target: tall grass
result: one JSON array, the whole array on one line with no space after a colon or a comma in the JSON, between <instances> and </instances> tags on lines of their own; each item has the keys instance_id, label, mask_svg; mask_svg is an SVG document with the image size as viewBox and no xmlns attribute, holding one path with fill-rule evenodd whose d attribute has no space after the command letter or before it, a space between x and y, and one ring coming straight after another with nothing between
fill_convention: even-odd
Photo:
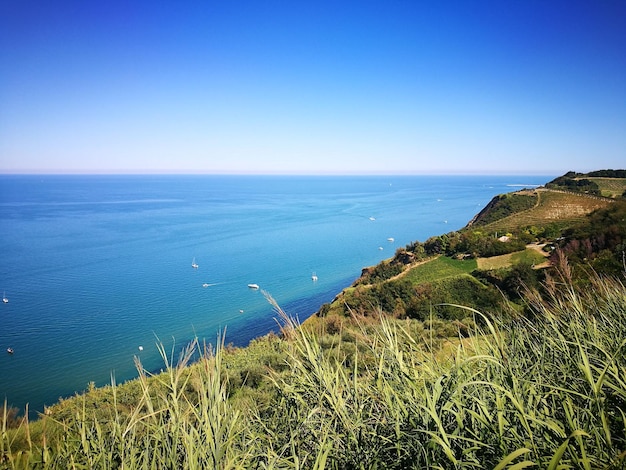
<instances>
[{"instance_id":1,"label":"tall grass","mask_svg":"<svg viewBox=\"0 0 626 470\"><path fill-rule=\"evenodd\" d=\"M402 323L383 319L380 336L363 338L369 349L366 356L378 358L377 363L361 371L359 349L343 364L326 356L315 335L307 334L292 324L295 335L290 356L291 374L275 377L278 399L264 419L276 425L268 432L272 446L284 454L313 463L321 455L327 468L570 468L622 468L626 463L626 290L619 280L594 278L591 288L580 293L569 283L553 284L546 299L529 292L529 298L535 317L483 318L478 323L487 325L467 342L460 342L454 358L446 358L428 348L402 328Z\"/></svg>"},{"instance_id":2,"label":"tall grass","mask_svg":"<svg viewBox=\"0 0 626 470\"><path fill-rule=\"evenodd\" d=\"M177 362L160 346L160 352L166 367L165 373L151 377L136 359L142 393L130 413L119 413L116 384L112 384L114 404L108 417L104 419L87 409L84 397L82 408L77 408L74 419L55 423L63 429L63 436L49 447L44 444L39 449L32 445L27 452L12 453L10 435L2 430L0 468L48 468L71 469L94 468L161 469L200 468L225 469L242 467L241 462L245 461L246 450L238 445L245 440L245 431L239 419L240 412L231 407L226 394L227 385L220 376L223 344L218 341L215 351L205 347L201 360L190 369L190 361L199 348L198 341L193 341L181 354Z\"/></svg>"},{"instance_id":3,"label":"tall grass","mask_svg":"<svg viewBox=\"0 0 626 470\"><path fill-rule=\"evenodd\" d=\"M533 291L526 295L533 317L510 316L494 318L469 309L483 327L470 338L453 340L456 347L440 349L416 336L410 322L387 319L383 315L375 335L370 325L355 337L357 346L339 343L339 350L323 349L318 336L301 327L268 296L283 321L284 366L266 371L272 386L269 399L256 403L246 400L232 401L223 360L225 352L221 340L214 349L204 347L201 361L190 368L188 363L199 346L196 342L187 348L176 363L161 349L167 371L151 378L139 364L141 395L129 413L114 405L108 419L97 418L88 407L76 407L74 419L58 422L48 415L49 425L63 426L64 434L43 444L31 441L19 453L14 445L14 431L2 426L0 467L13 468L277 468L310 469L431 468L436 469L503 468L625 468L626 458L626 288L620 280L595 277L585 291L576 289L566 277L547 283L544 297Z\"/></svg>"}]
</instances>

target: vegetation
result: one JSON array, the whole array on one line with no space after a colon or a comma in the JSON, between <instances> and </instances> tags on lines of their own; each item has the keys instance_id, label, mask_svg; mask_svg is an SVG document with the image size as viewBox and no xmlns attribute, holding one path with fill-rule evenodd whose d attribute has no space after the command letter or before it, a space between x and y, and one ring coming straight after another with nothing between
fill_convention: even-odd
<instances>
[{"instance_id":1,"label":"vegetation","mask_svg":"<svg viewBox=\"0 0 626 470\"><path fill-rule=\"evenodd\" d=\"M446 304L462 304L493 312L503 309L508 301L515 303L520 310L525 308L521 293L525 287L539 285L545 277L543 270L558 261L553 255L558 247L574 262L611 275L618 275L626 270L626 205L618 201L559 191L540 189L496 197L465 229L432 237L424 242L414 242L397 251L394 257L374 267L364 269L361 277L349 288L344 290L332 303L322 306L319 316L334 315L348 317L354 314L366 316L377 309L396 318L424 319L430 316L446 320L463 321ZM580 279L587 276L584 270L578 270Z\"/></svg>"},{"instance_id":2,"label":"vegetation","mask_svg":"<svg viewBox=\"0 0 626 470\"><path fill-rule=\"evenodd\" d=\"M224 363L229 351L219 341L216 350L206 348L199 363L188 367L197 343L190 345L175 365L163 354L167 371L152 378L139 365L139 395L135 405L124 413L116 403L122 386L111 385L112 402L105 419L89 406L87 397L74 399L72 415L61 421L52 414L37 422L47 427L39 441L32 438L35 424L23 421L17 429L7 429L5 416L0 442L1 462L5 468L511 468L622 468L626 463L626 378L626 287L616 279L593 277L593 289L578 290L570 282L566 265L561 278L546 282L547 295L544 299L535 292L526 294L531 316L509 315L494 317L458 307L485 326L473 329L470 337L445 348L433 347L433 342L419 334L424 323L381 317L376 329L363 322L343 347L337 331L337 348L325 348L321 337L287 318L280 346L283 370L268 368L266 400L247 400L229 395L229 375ZM21 435L24 444L16 448Z\"/></svg>"},{"instance_id":3,"label":"vegetation","mask_svg":"<svg viewBox=\"0 0 626 470\"><path fill-rule=\"evenodd\" d=\"M617 170L608 169L604 170L599 170L587 173L587 176L592 177L618 178L626 178L626 170L622 169Z\"/></svg>"},{"instance_id":4,"label":"vegetation","mask_svg":"<svg viewBox=\"0 0 626 470\"><path fill-rule=\"evenodd\" d=\"M536 270L551 265L545 258L557 246L568 252L579 252L575 261L580 262L593 258L595 267L606 268L612 274L618 274L626 226L617 222L626 207L620 203L579 195L544 190L536 192L536 197L524 196L535 200L534 205L529 209L522 203L515 203L518 212L511 213L500 209L513 207L510 201L525 200L513 198L497 198L490 204L499 217L486 212L463 230L432 237L424 242L413 242L405 248L398 250L393 258L371 268L364 269L362 275L351 288L345 290L332 303L321 308L318 315L365 315L377 309L395 317L423 319L433 314L444 319L457 319L443 303L471 305L475 308L499 310L507 300L521 304L520 288L526 285L535 285L543 279L543 273ZM543 243L546 251L542 253L537 248L537 242ZM581 253L579 247L590 247L587 254ZM585 235L585 230L594 231L594 235ZM572 241L574 234L579 242Z\"/></svg>"},{"instance_id":5,"label":"vegetation","mask_svg":"<svg viewBox=\"0 0 626 470\"><path fill-rule=\"evenodd\" d=\"M587 215L596 210L608 207L614 202L609 199L588 196L583 194L569 193L541 189L536 191L538 199L536 206L531 209L518 213L490 223L480 228L483 230L495 232L510 231L514 232L533 227L538 231L539 238L556 238L562 229L569 227L572 223L584 222Z\"/></svg>"},{"instance_id":6,"label":"vegetation","mask_svg":"<svg viewBox=\"0 0 626 470\"><path fill-rule=\"evenodd\" d=\"M41 419L31 422L5 403L1 415L0 468L126 468L267 468L550 468L626 468L626 288L621 280L626 272L626 202L542 189L531 193L497 197L467 228L407 245L391 259L363 271L359 280L300 326L266 295L284 322L281 332L253 340L247 348L232 348L219 337L215 346L190 343L177 358L160 347L165 372L151 375L137 360L138 380L88 390L47 409ZM618 169L609 174L588 175L584 178L617 178Z\"/></svg>"},{"instance_id":7,"label":"vegetation","mask_svg":"<svg viewBox=\"0 0 626 470\"><path fill-rule=\"evenodd\" d=\"M409 280L414 284L419 284L456 276L463 274L469 274L477 268L477 263L475 259L457 259L446 257L438 257L427 263L419 265L407 272L405 278Z\"/></svg>"},{"instance_id":8,"label":"vegetation","mask_svg":"<svg viewBox=\"0 0 626 470\"><path fill-rule=\"evenodd\" d=\"M600 190L597 184L593 181L591 179L575 177L565 176L557 178L545 186L551 189L559 189L585 193L587 194L600 195Z\"/></svg>"},{"instance_id":9,"label":"vegetation","mask_svg":"<svg viewBox=\"0 0 626 470\"><path fill-rule=\"evenodd\" d=\"M536 206L538 202L537 193L533 191L520 191L520 192L504 194L494 197L490 203L478 214L470 224L476 226L485 225L513 214L516 214L522 211L530 209Z\"/></svg>"},{"instance_id":10,"label":"vegetation","mask_svg":"<svg viewBox=\"0 0 626 470\"><path fill-rule=\"evenodd\" d=\"M615 203L605 210L592 213L584 223L579 223L563 231L558 243L565 255L575 263L585 263L597 271L617 275L626 271L626 203Z\"/></svg>"},{"instance_id":11,"label":"vegetation","mask_svg":"<svg viewBox=\"0 0 626 470\"><path fill-rule=\"evenodd\" d=\"M569 172L562 176L546 184L547 188L579 192L613 198L623 197L624 192L626 192L626 170L600 170L585 174L573 172Z\"/></svg>"},{"instance_id":12,"label":"vegetation","mask_svg":"<svg viewBox=\"0 0 626 470\"><path fill-rule=\"evenodd\" d=\"M477 261L477 267L481 270L489 270L507 268L520 264L527 264L533 266L540 265L546 261L547 253L541 254L536 248L532 247L514 253L486 258L479 258Z\"/></svg>"}]
</instances>

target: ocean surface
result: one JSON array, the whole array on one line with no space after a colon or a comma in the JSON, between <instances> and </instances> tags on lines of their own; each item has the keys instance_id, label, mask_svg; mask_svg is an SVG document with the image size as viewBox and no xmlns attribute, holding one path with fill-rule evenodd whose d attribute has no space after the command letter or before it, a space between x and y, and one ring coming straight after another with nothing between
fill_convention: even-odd
<instances>
[{"instance_id":1,"label":"ocean surface","mask_svg":"<svg viewBox=\"0 0 626 470\"><path fill-rule=\"evenodd\" d=\"M554 176L401 176L339 177L251 176L120 176L0 175L0 289L9 301L0 305L0 399L6 398L10 405L33 412L84 389L92 382L99 386L110 383L113 375L118 383L137 376L133 358L138 355L145 369L156 371L164 366L155 346L160 341L177 357L177 351L195 337L214 343L219 332L225 330L226 342L243 347L252 339L278 329L275 313L262 294L263 289L272 295L287 313L304 321L360 275L361 269L393 256L396 248L462 227L496 195L549 182ZM251 283L260 285L260 290L249 289Z\"/></svg>"}]
</instances>

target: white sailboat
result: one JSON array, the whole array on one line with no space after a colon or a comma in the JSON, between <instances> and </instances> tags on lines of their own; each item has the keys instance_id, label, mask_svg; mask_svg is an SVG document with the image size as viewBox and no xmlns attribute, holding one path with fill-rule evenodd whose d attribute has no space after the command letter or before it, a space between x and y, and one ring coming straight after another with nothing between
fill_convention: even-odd
<instances>
[{"instance_id":1,"label":"white sailboat","mask_svg":"<svg viewBox=\"0 0 626 470\"><path fill-rule=\"evenodd\" d=\"M196 262L194 257L192 261L192 268L197 269L199 266Z\"/></svg>"}]
</instances>

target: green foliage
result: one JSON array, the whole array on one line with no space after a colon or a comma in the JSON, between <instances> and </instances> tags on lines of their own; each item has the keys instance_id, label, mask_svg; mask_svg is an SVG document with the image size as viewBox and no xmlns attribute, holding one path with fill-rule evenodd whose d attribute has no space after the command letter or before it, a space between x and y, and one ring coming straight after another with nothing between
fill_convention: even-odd
<instances>
[{"instance_id":1,"label":"green foliage","mask_svg":"<svg viewBox=\"0 0 626 470\"><path fill-rule=\"evenodd\" d=\"M506 274L501 285L502 291L511 299L521 299L525 290L528 289L536 289L538 286L542 272L533 269L531 264L525 263L517 263Z\"/></svg>"},{"instance_id":2,"label":"green foliage","mask_svg":"<svg viewBox=\"0 0 626 470\"><path fill-rule=\"evenodd\" d=\"M442 256L426 263L417 266L413 268L406 274L405 278L415 284L426 282L430 282L452 276L471 273L477 266L476 259L467 259L461 260Z\"/></svg>"},{"instance_id":3,"label":"green foliage","mask_svg":"<svg viewBox=\"0 0 626 470\"><path fill-rule=\"evenodd\" d=\"M546 261L545 257L534 249L529 248L522 251L515 253L511 256L511 260L513 264L526 264L530 266L542 263Z\"/></svg>"},{"instance_id":4,"label":"green foliage","mask_svg":"<svg viewBox=\"0 0 626 470\"><path fill-rule=\"evenodd\" d=\"M588 264L600 272L611 274L619 274L624 271L623 254L626 250L626 202L616 201L605 209L601 209L592 213L584 223L580 223L564 231L559 246L563 254L573 263Z\"/></svg>"},{"instance_id":5,"label":"green foliage","mask_svg":"<svg viewBox=\"0 0 626 470\"><path fill-rule=\"evenodd\" d=\"M626 178L626 170L622 169L616 170L610 169L605 170L600 170L594 171L587 173L587 177L596 177L617 178Z\"/></svg>"},{"instance_id":6,"label":"green foliage","mask_svg":"<svg viewBox=\"0 0 626 470\"><path fill-rule=\"evenodd\" d=\"M476 257L488 257L501 255L521 250L525 248L526 241L518 238L509 239L508 241L501 241L496 238L495 234L485 233L480 230L468 230L453 232L439 236L435 236L428 239L424 244L425 251L430 255L435 255L444 254L449 257L466 254Z\"/></svg>"},{"instance_id":7,"label":"green foliage","mask_svg":"<svg viewBox=\"0 0 626 470\"><path fill-rule=\"evenodd\" d=\"M548 240L552 240L560 236L563 229L567 227L570 223L549 222L545 221L540 227L533 225L521 227L520 236L528 243L535 240L545 241Z\"/></svg>"},{"instance_id":8,"label":"green foliage","mask_svg":"<svg viewBox=\"0 0 626 470\"><path fill-rule=\"evenodd\" d=\"M406 313L408 317L424 321L432 315L445 320L461 320L467 316L467 312L454 305L471 305L482 310L493 312L499 311L503 307L504 297L492 286L483 284L471 275L466 274L447 278L434 282L421 284L416 290L416 294L408 303Z\"/></svg>"},{"instance_id":9,"label":"green foliage","mask_svg":"<svg viewBox=\"0 0 626 470\"><path fill-rule=\"evenodd\" d=\"M471 469L482 468L623 468L626 462L626 287L618 280L594 277L590 288L577 290L564 271L558 282L547 281L545 300L535 292L527 293L531 316L486 316L473 309L456 307L477 321L464 320L469 338L450 343L434 338L436 330L452 336L455 325L431 318L426 321L380 319L377 324L362 322L344 344L339 334L324 347L319 338L281 313L284 319L283 338L257 343L253 348L279 343L285 367L265 373L271 392L264 400L229 398L224 377L226 351L219 340L216 350L205 350L198 364L188 367L198 343L189 346L174 365L162 349L165 373L150 377L138 363L140 396L127 414L112 406L108 418L97 418L82 397L75 399L74 417L59 422L53 413L39 421L50 430L61 428L63 434L46 431L46 439L39 441L27 437L19 452L16 443L17 432L30 437L36 423L22 422L18 429L9 430L5 411L0 439L0 465L4 468L127 468L192 469L201 468L298 468L302 469L411 468ZM115 406L120 385L112 384L110 391Z\"/></svg>"},{"instance_id":10,"label":"green foliage","mask_svg":"<svg viewBox=\"0 0 626 470\"><path fill-rule=\"evenodd\" d=\"M388 261L384 261L373 267L364 269L361 276L357 282L360 284L367 284L385 281L399 274L403 271L403 265L400 263L396 263Z\"/></svg>"},{"instance_id":11,"label":"green foliage","mask_svg":"<svg viewBox=\"0 0 626 470\"><path fill-rule=\"evenodd\" d=\"M511 215L534 207L537 203L537 193L523 192L502 194L493 198L486 208L476 217L473 226L477 226L486 225L490 223L504 218Z\"/></svg>"},{"instance_id":12,"label":"green foliage","mask_svg":"<svg viewBox=\"0 0 626 470\"><path fill-rule=\"evenodd\" d=\"M426 263L412 268L406 275L399 279L364 287L358 287L345 293L341 299L344 315L367 316L379 311L397 318L407 317L424 320L432 314L447 320L457 320L464 316L463 311L445 304L457 304L472 305L478 308L490 310L498 309L504 300L501 294L492 287L479 282L469 274L476 269L476 260L455 260L443 256Z\"/></svg>"},{"instance_id":13,"label":"green foliage","mask_svg":"<svg viewBox=\"0 0 626 470\"><path fill-rule=\"evenodd\" d=\"M586 178L582 178L580 174L573 174L569 173L557 178L546 184L546 188L564 190L584 193L598 195L602 194L601 193L600 189L596 182Z\"/></svg>"}]
</instances>

